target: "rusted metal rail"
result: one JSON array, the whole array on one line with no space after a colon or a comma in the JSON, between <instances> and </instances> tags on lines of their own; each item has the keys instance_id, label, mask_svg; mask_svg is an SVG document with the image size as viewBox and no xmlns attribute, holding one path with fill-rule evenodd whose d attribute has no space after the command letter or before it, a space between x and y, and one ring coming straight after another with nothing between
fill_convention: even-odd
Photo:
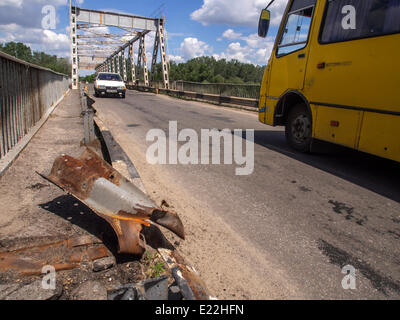
<instances>
[{"instance_id":1,"label":"rusted metal rail","mask_svg":"<svg viewBox=\"0 0 400 320\"><path fill-rule=\"evenodd\" d=\"M69 78L65 75L22 61L4 53L0 52L0 159L2 159L19 144L35 125L48 115L48 111L60 100L67 91L69 86Z\"/></svg>"},{"instance_id":2,"label":"rusted metal rail","mask_svg":"<svg viewBox=\"0 0 400 320\"><path fill-rule=\"evenodd\" d=\"M0 252L0 273L10 272L22 276L38 275L42 274L43 267L47 265L53 266L56 271L69 270L80 267L82 263L92 261L112 255L106 247L96 238L89 236L82 236L73 238L45 243L15 250Z\"/></svg>"},{"instance_id":3,"label":"rusted metal rail","mask_svg":"<svg viewBox=\"0 0 400 320\"><path fill-rule=\"evenodd\" d=\"M139 255L144 254L146 240L141 232L143 228L155 223L168 229L180 237L185 237L183 224L177 214L162 210L145 194L135 186L93 151L88 148L78 159L65 155L61 156L56 159L50 174L47 179L75 197L89 207L98 215L107 221L113 228L118 238L120 252Z\"/></svg>"}]
</instances>

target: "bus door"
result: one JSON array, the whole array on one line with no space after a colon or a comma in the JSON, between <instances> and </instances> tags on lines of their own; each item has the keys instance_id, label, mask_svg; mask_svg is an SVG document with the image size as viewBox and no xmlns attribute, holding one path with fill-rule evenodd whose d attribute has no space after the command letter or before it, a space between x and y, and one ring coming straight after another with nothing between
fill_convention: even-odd
<instances>
[{"instance_id":1,"label":"bus door","mask_svg":"<svg viewBox=\"0 0 400 320\"><path fill-rule=\"evenodd\" d=\"M271 67L270 79L269 96L276 98L280 97L286 90L302 90L304 85L305 72L307 63L309 49L308 42L316 0L294 0L291 5L286 16L280 35L275 52L271 53L274 55Z\"/></svg>"}]
</instances>

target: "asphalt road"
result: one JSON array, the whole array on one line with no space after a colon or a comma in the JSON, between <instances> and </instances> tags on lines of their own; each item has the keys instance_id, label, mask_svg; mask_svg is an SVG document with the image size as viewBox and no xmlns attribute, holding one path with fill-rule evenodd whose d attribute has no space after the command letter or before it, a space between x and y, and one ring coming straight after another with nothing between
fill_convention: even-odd
<instances>
[{"instance_id":1,"label":"asphalt road","mask_svg":"<svg viewBox=\"0 0 400 320\"><path fill-rule=\"evenodd\" d=\"M300 154L287 147L282 128L272 128L259 123L255 113L208 105L203 103L185 101L159 95L129 91L124 99L96 98L95 106L119 142L137 166L149 193L158 199L168 199L177 209L189 232L181 250L192 260L215 295L222 298L288 299L295 298L318 299L398 299L400 295L400 169L400 164L342 148L324 145L320 152L310 155ZM152 165L145 162L145 153L151 142L146 142L146 134L150 129L159 128L168 133L169 121L178 121L178 129L191 128L200 134L200 129L255 129L255 153L254 173L248 176L235 176L236 165ZM342 269L346 264L355 268L356 290L344 290ZM179 201L188 204L180 206Z\"/></svg>"}]
</instances>

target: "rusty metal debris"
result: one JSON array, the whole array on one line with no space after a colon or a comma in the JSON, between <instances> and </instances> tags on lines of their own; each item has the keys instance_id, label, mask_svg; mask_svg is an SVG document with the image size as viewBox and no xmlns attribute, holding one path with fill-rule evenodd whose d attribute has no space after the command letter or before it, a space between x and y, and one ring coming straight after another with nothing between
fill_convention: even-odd
<instances>
[{"instance_id":1,"label":"rusty metal debris","mask_svg":"<svg viewBox=\"0 0 400 320\"><path fill-rule=\"evenodd\" d=\"M108 300L168 300L168 275L163 275L163 276L152 279L145 280L136 284L131 284L120 286L108 292Z\"/></svg>"},{"instance_id":2,"label":"rusty metal debris","mask_svg":"<svg viewBox=\"0 0 400 320\"><path fill-rule=\"evenodd\" d=\"M173 251L166 249L159 248L158 251L169 268L177 284L180 289L183 296L186 300L209 300L213 299L209 293L207 288L204 282L200 278L197 272L193 267L189 266L179 254L176 250Z\"/></svg>"},{"instance_id":3,"label":"rusty metal debris","mask_svg":"<svg viewBox=\"0 0 400 320\"><path fill-rule=\"evenodd\" d=\"M125 253L142 255L145 250L145 240L141 232L143 226L150 226L151 223L155 223L168 229L184 239L184 227L178 215L172 212L162 210L140 190L131 183L93 151L88 148L78 159L66 155L60 156L55 161L50 176L44 177L72 195L85 204L112 226L118 237L120 253Z\"/></svg>"},{"instance_id":4,"label":"rusty metal debris","mask_svg":"<svg viewBox=\"0 0 400 320\"><path fill-rule=\"evenodd\" d=\"M44 266L49 265L53 266L56 271L76 269L82 263L97 260L111 255L107 248L97 239L90 236L82 236L65 240L52 242L0 253L0 272L13 272L18 274L27 276L34 275L40 275Z\"/></svg>"}]
</instances>

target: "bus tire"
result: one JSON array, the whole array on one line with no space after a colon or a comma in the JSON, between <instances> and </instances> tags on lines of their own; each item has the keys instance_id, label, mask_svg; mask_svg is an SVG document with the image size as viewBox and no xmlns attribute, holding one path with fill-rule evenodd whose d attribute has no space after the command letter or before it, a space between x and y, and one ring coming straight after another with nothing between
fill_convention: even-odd
<instances>
[{"instance_id":1,"label":"bus tire","mask_svg":"<svg viewBox=\"0 0 400 320\"><path fill-rule=\"evenodd\" d=\"M310 152L311 148L312 134L312 119L310 114L304 104L301 103L296 105L290 110L286 123L285 133L288 144L294 149L301 152L306 153Z\"/></svg>"}]
</instances>

